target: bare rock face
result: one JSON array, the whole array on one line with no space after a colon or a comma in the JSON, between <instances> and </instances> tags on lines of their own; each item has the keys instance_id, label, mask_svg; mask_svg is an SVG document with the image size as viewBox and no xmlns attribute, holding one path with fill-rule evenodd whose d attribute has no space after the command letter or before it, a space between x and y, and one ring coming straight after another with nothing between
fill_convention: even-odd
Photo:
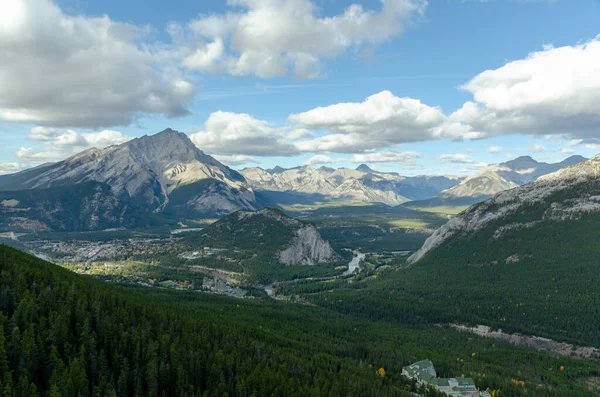
<instances>
[{"instance_id":1,"label":"bare rock face","mask_svg":"<svg viewBox=\"0 0 600 397\"><path fill-rule=\"evenodd\" d=\"M336 259L337 255L328 242L323 239L317 229L312 224L299 229L295 231L295 236L290 246L284 250L280 252L279 257L280 262L287 265L311 265L328 263Z\"/></svg>"}]
</instances>

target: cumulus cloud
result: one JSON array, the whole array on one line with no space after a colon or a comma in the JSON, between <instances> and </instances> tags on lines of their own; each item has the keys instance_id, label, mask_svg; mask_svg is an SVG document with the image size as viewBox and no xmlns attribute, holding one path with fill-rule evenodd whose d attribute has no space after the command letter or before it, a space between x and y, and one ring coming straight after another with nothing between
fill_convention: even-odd
<instances>
[{"instance_id":1,"label":"cumulus cloud","mask_svg":"<svg viewBox=\"0 0 600 397\"><path fill-rule=\"evenodd\" d=\"M0 175L7 174L9 174L17 172L21 170L21 167L19 163L15 162L0 162Z\"/></svg>"},{"instance_id":2,"label":"cumulus cloud","mask_svg":"<svg viewBox=\"0 0 600 397\"><path fill-rule=\"evenodd\" d=\"M201 149L210 153L225 155L275 156L289 156L299 154L299 150L285 138L285 130L271 127L266 121L256 119L250 115L218 111L211 114L205 123L205 129L190 135L191 140Z\"/></svg>"},{"instance_id":3,"label":"cumulus cloud","mask_svg":"<svg viewBox=\"0 0 600 397\"><path fill-rule=\"evenodd\" d=\"M259 164L261 162L249 156L241 155L213 155L213 157L222 163L226 164L226 165L235 167L236 166L240 166L248 164Z\"/></svg>"},{"instance_id":4,"label":"cumulus cloud","mask_svg":"<svg viewBox=\"0 0 600 397\"><path fill-rule=\"evenodd\" d=\"M438 162L442 163L461 164L466 164L467 167L460 171L463 172L477 170L488 165L487 163L477 161L465 154L459 154L444 154L440 155Z\"/></svg>"},{"instance_id":5,"label":"cumulus cloud","mask_svg":"<svg viewBox=\"0 0 600 397\"><path fill-rule=\"evenodd\" d=\"M2 0L0 4L0 120L40 124L57 127L76 127L95 128L130 124L143 114L155 113L173 117L189 114L186 105L193 96L194 88L181 74L166 66L164 48L153 51L153 45L141 44L147 29L111 20L108 16L90 18L66 15L50 0Z\"/></svg>"},{"instance_id":6,"label":"cumulus cloud","mask_svg":"<svg viewBox=\"0 0 600 397\"><path fill-rule=\"evenodd\" d=\"M291 73L301 78L314 78L321 74L322 60L336 57L350 49L357 49L378 44L401 33L409 22L424 13L428 0L382 0L380 10L365 10L361 4L352 4L341 14L329 17L321 17L315 4L309 0L230 0L228 3L232 9L225 13L201 15L187 25L195 36L193 52L182 61L190 69L216 73L227 73L238 76L253 75L265 78L285 75Z\"/></svg>"},{"instance_id":7,"label":"cumulus cloud","mask_svg":"<svg viewBox=\"0 0 600 397\"><path fill-rule=\"evenodd\" d=\"M591 138L586 140L580 139L573 139L568 141L568 146L582 146L590 150L596 150L600 148L600 138Z\"/></svg>"},{"instance_id":8,"label":"cumulus cloud","mask_svg":"<svg viewBox=\"0 0 600 397\"><path fill-rule=\"evenodd\" d=\"M439 158L439 162L444 163L451 163L468 164L472 164L477 162L469 156L465 154L442 154Z\"/></svg>"},{"instance_id":9,"label":"cumulus cloud","mask_svg":"<svg viewBox=\"0 0 600 397\"><path fill-rule=\"evenodd\" d=\"M93 147L101 149L113 145L123 144L132 138L120 132L111 130L106 130L95 132L80 132L69 129L61 129L42 127L38 126L31 129L28 138L33 141L37 141L42 143L42 149L37 149L30 147L21 147L16 154L21 164L28 166L48 162L54 162L62 160L79 152Z\"/></svg>"},{"instance_id":10,"label":"cumulus cloud","mask_svg":"<svg viewBox=\"0 0 600 397\"><path fill-rule=\"evenodd\" d=\"M313 109L306 112L289 116L289 120L305 128L316 130L328 130L328 135L305 141L300 142L296 145L303 151L326 151L352 153L396 145L400 143L422 141L435 138L440 133L439 128L445 123L446 119L440 108L427 106L416 99L395 97L390 91L383 91L367 98L364 102L356 103L341 103Z\"/></svg>"},{"instance_id":11,"label":"cumulus cloud","mask_svg":"<svg viewBox=\"0 0 600 397\"><path fill-rule=\"evenodd\" d=\"M332 158L328 156L322 155L316 155L304 162L304 165L308 165L310 166L324 164L330 164L336 161Z\"/></svg>"},{"instance_id":12,"label":"cumulus cloud","mask_svg":"<svg viewBox=\"0 0 600 397\"><path fill-rule=\"evenodd\" d=\"M600 63L600 37L583 44L556 48L547 46L541 51L530 54L527 58L510 62L500 68L483 72L464 85L463 89L473 94L473 101L469 101L449 117L449 121L465 128L464 134L469 133L482 137L505 134L559 135L574 139L581 139L584 143L597 141L600 130Z\"/></svg>"},{"instance_id":13,"label":"cumulus cloud","mask_svg":"<svg viewBox=\"0 0 600 397\"><path fill-rule=\"evenodd\" d=\"M488 152L493 154L501 152L503 148L499 146L492 146L488 148Z\"/></svg>"},{"instance_id":14,"label":"cumulus cloud","mask_svg":"<svg viewBox=\"0 0 600 397\"><path fill-rule=\"evenodd\" d=\"M379 152L363 154L357 154L352 157L352 162L359 163L395 163L414 164L417 159L423 158L423 155L420 153L411 151L403 152L397 153L399 152L386 151L388 152Z\"/></svg>"},{"instance_id":15,"label":"cumulus cloud","mask_svg":"<svg viewBox=\"0 0 600 397\"><path fill-rule=\"evenodd\" d=\"M542 152L546 152L547 150L547 149L544 145L538 144L532 144L531 146L530 144L529 150L532 152L540 153Z\"/></svg>"}]
</instances>

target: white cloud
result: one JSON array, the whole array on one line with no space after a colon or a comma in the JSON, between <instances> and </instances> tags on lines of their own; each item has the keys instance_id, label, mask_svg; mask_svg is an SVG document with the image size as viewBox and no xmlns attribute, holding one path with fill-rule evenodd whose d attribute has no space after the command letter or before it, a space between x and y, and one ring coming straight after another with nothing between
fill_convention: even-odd
<instances>
[{"instance_id":1,"label":"white cloud","mask_svg":"<svg viewBox=\"0 0 600 397\"><path fill-rule=\"evenodd\" d=\"M17 172L21 170L21 167L19 163L15 162L0 162L0 175L7 174L9 174Z\"/></svg>"},{"instance_id":2,"label":"white cloud","mask_svg":"<svg viewBox=\"0 0 600 397\"><path fill-rule=\"evenodd\" d=\"M585 143L597 143L600 127L600 37L583 44L574 46L557 47L545 46L543 50L531 54L525 59L510 62L500 68L482 72L462 88L473 94L473 99L449 117L449 122L463 126L465 136L469 133L483 137L503 134L562 135L572 139L581 139Z\"/></svg>"},{"instance_id":3,"label":"white cloud","mask_svg":"<svg viewBox=\"0 0 600 397\"><path fill-rule=\"evenodd\" d=\"M221 14L202 15L187 25L195 36L195 48L183 62L188 68L207 72L219 73L223 72L238 76L253 75L265 78L285 75L291 72L301 78L314 78L321 74L322 60L336 57L350 49L357 49L375 45L400 34L411 20L423 14L427 5L428 0L382 0L379 11L365 10L361 4L352 4L341 14L330 17L321 17L315 4L309 0L230 0L231 11Z\"/></svg>"},{"instance_id":4,"label":"white cloud","mask_svg":"<svg viewBox=\"0 0 600 397\"><path fill-rule=\"evenodd\" d=\"M469 156L465 154L459 154L461 153L457 154L444 154L440 155L439 160L439 162L444 163L451 163L468 164L472 164L477 162Z\"/></svg>"},{"instance_id":5,"label":"white cloud","mask_svg":"<svg viewBox=\"0 0 600 397\"><path fill-rule=\"evenodd\" d=\"M532 152L539 153L546 152L547 150L547 149L544 145L538 144L532 144L531 146L530 144L529 150Z\"/></svg>"},{"instance_id":6,"label":"white cloud","mask_svg":"<svg viewBox=\"0 0 600 397\"><path fill-rule=\"evenodd\" d=\"M313 109L306 112L289 116L289 120L305 128L317 130L326 129L330 134L311 140L300 142L296 145L303 151L326 151L351 153L386 147L408 142L422 141L435 138L439 128L447 120L439 108L426 105L415 99L395 97L390 91L383 91L367 98L364 102L356 103L341 103Z\"/></svg>"},{"instance_id":7,"label":"white cloud","mask_svg":"<svg viewBox=\"0 0 600 397\"><path fill-rule=\"evenodd\" d=\"M596 150L600 148L600 138L592 138L587 140L579 139L573 139L568 141L568 145L571 146L582 146L590 150Z\"/></svg>"},{"instance_id":8,"label":"white cloud","mask_svg":"<svg viewBox=\"0 0 600 397\"><path fill-rule=\"evenodd\" d=\"M214 158L223 163L229 166L234 166L232 167L239 166L249 164L259 164L261 162L249 156L241 155L230 155L232 156L224 155L213 155Z\"/></svg>"},{"instance_id":9,"label":"white cloud","mask_svg":"<svg viewBox=\"0 0 600 397\"><path fill-rule=\"evenodd\" d=\"M298 140L304 138L314 137L315 135L313 132L306 129L298 129L294 130L286 135L286 139L293 141Z\"/></svg>"},{"instance_id":10,"label":"white cloud","mask_svg":"<svg viewBox=\"0 0 600 397\"><path fill-rule=\"evenodd\" d=\"M41 124L49 126L94 128L130 124L143 114L156 113L171 117L189 114L185 106L194 94L193 86L175 69L168 67L165 47L153 51L154 45L141 44L147 29L113 21L107 16L98 17L68 16L49 0L1 0L0 5L0 98L0 120Z\"/></svg>"},{"instance_id":11,"label":"white cloud","mask_svg":"<svg viewBox=\"0 0 600 397\"><path fill-rule=\"evenodd\" d=\"M304 161L304 165L310 165L310 166L322 164L329 164L334 162L335 160L332 158L328 156L322 155L316 155L308 159L305 163Z\"/></svg>"},{"instance_id":12,"label":"white cloud","mask_svg":"<svg viewBox=\"0 0 600 397\"><path fill-rule=\"evenodd\" d=\"M457 154L444 154L440 155L438 162L442 163L461 164L467 164L466 168L462 169L461 172L466 172L467 170L471 172L475 170L479 170L479 169L488 165L487 163L483 162L479 162L475 160L469 156L464 154L459 153Z\"/></svg>"},{"instance_id":13,"label":"white cloud","mask_svg":"<svg viewBox=\"0 0 600 397\"><path fill-rule=\"evenodd\" d=\"M54 162L62 160L79 152L93 147L101 149L113 145L118 145L128 141L132 138L118 131L106 130L95 132L84 133L68 129L61 129L42 127L38 126L31 129L28 138L33 141L42 142L42 149L38 150L31 147L21 147L16 154L21 164L28 166L48 162Z\"/></svg>"},{"instance_id":14,"label":"white cloud","mask_svg":"<svg viewBox=\"0 0 600 397\"><path fill-rule=\"evenodd\" d=\"M488 152L493 154L501 152L503 148L499 146L492 146L488 148Z\"/></svg>"},{"instance_id":15,"label":"white cloud","mask_svg":"<svg viewBox=\"0 0 600 397\"><path fill-rule=\"evenodd\" d=\"M357 154L353 156L351 161L357 163L394 163L415 164L415 160L422 158L424 157L421 153L409 151L410 152L396 152L389 151L385 152L381 152L362 154Z\"/></svg>"},{"instance_id":16,"label":"white cloud","mask_svg":"<svg viewBox=\"0 0 600 397\"><path fill-rule=\"evenodd\" d=\"M299 150L287 140L284 134L285 130L271 127L266 121L259 120L247 114L242 114L218 111L211 114L205 123L205 129L190 135L191 140L201 149L210 153L225 155L275 156L287 156L299 154Z\"/></svg>"},{"instance_id":17,"label":"white cloud","mask_svg":"<svg viewBox=\"0 0 600 397\"><path fill-rule=\"evenodd\" d=\"M559 149L562 154L569 155L574 155L577 153L573 150L568 148L561 148Z\"/></svg>"}]
</instances>

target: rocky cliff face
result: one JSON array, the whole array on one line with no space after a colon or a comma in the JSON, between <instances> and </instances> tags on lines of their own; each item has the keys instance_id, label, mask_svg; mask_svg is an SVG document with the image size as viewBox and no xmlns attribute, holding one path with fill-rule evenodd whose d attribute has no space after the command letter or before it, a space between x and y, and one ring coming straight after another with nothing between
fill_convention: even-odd
<instances>
[{"instance_id":1,"label":"rocky cliff face","mask_svg":"<svg viewBox=\"0 0 600 397\"><path fill-rule=\"evenodd\" d=\"M285 226L291 232L293 236L278 253L279 262L286 265L309 265L326 264L338 259L337 255L328 242L324 240L315 226L311 224L307 224L287 216L279 211L267 208L255 212L241 211L236 214L239 220L245 223L250 223L253 219L265 218Z\"/></svg>"},{"instance_id":2,"label":"rocky cliff face","mask_svg":"<svg viewBox=\"0 0 600 397\"><path fill-rule=\"evenodd\" d=\"M328 242L323 239L318 231L314 226L310 225L297 230L290 246L280 252L279 257L280 262L287 265L309 265L322 264L331 262L336 258L336 254Z\"/></svg>"}]
</instances>

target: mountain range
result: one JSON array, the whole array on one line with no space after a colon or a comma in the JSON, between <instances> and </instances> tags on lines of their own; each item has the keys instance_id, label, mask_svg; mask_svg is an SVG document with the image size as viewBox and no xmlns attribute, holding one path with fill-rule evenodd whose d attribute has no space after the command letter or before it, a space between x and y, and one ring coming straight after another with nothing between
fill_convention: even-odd
<instances>
[{"instance_id":1,"label":"mountain range","mask_svg":"<svg viewBox=\"0 0 600 397\"><path fill-rule=\"evenodd\" d=\"M283 192L301 195L305 197L312 197L316 200L344 202L377 203L396 205L415 200L421 200L433 197L440 192L453 186L460 182L461 178L454 176L424 176L406 177L395 173L375 171L363 163L357 169L302 166L288 169L277 167L267 170L257 167L243 169L241 172L252 187L263 194L276 196L273 192Z\"/></svg>"},{"instance_id":2,"label":"mountain range","mask_svg":"<svg viewBox=\"0 0 600 397\"><path fill-rule=\"evenodd\" d=\"M118 227L143 227L205 217L219 217L240 210L255 210L287 204L345 203L381 203L389 205L407 204L411 206L462 205L478 202L496 193L531 182L540 176L583 160L581 156L573 156L557 164L540 163L529 157L521 157L501 164L488 166L466 179L455 176L402 176L397 173L376 171L363 163L355 169L304 166L287 169L280 167L265 169L257 167L235 171L198 149L186 134L167 129L157 134L133 139L125 143L102 149L89 149L57 163L45 164L0 178L0 230L26 231L77 230L99 230Z\"/></svg>"},{"instance_id":3,"label":"mountain range","mask_svg":"<svg viewBox=\"0 0 600 397\"><path fill-rule=\"evenodd\" d=\"M410 203L411 206L468 205L483 201L495 194L527 184L534 181L540 177L566 167L587 160L583 157L574 155L558 163L551 163L539 162L528 156L522 156L504 163L488 165L472 175L464 179L457 184L440 192L436 197L417 203Z\"/></svg>"}]
</instances>

